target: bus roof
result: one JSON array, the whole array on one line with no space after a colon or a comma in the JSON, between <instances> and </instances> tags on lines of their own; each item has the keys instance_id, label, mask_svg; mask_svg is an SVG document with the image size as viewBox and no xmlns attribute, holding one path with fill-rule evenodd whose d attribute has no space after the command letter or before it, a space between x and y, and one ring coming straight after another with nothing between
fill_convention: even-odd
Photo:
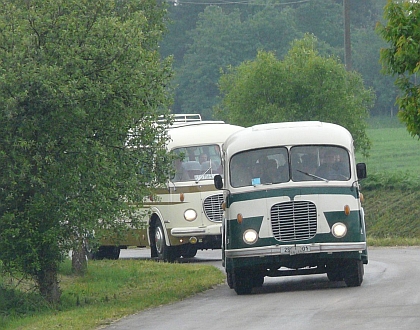
<instances>
[{"instance_id":1,"label":"bus roof","mask_svg":"<svg viewBox=\"0 0 420 330\"><path fill-rule=\"evenodd\" d=\"M169 150L179 147L196 146L210 144L219 144L224 143L227 138L233 133L244 128L243 127L234 125L227 124L222 121L198 121L194 122L177 123L168 128L168 133L171 139L168 145Z\"/></svg>"},{"instance_id":2,"label":"bus roof","mask_svg":"<svg viewBox=\"0 0 420 330\"><path fill-rule=\"evenodd\" d=\"M339 125L317 121L304 121L300 122L289 122L262 124L249 127L235 133L226 140L225 147L229 154L232 155L240 151L253 149L257 148L284 145L284 146L303 145L330 144L343 146L350 150L353 148L353 140L351 135L347 129Z\"/></svg>"}]
</instances>

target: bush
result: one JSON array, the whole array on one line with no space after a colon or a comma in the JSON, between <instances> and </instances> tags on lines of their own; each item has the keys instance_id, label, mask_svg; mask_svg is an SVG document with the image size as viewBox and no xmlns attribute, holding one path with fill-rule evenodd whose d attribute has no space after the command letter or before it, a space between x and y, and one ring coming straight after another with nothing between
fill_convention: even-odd
<instances>
[{"instance_id":1,"label":"bush","mask_svg":"<svg viewBox=\"0 0 420 330\"><path fill-rule=\"evenodd\" d=\"M387 189L410 190L420 189L420 182L419 177L412 174L408 172L400 172L381 172L369 174L368 178L367 178L361 182L362 189L370 191L378 189Z\"/></svg>"}]
</instances>

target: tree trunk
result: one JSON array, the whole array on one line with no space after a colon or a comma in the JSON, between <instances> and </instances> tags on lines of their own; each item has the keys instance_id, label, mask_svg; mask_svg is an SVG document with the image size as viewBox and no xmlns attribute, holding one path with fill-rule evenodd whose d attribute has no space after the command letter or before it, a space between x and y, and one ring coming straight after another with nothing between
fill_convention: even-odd
<instances>
[{"instance_id":1,"label":"tree trunk","mask_svg":"<svg viewBox=\"0 0 420 330\"><path fill-rule=\"evenodd\" d=\"M72 271L75 275L82 276L86 274L87 268L87 252L86 247L83 241L78 245L78 247L72 251Z\"/></svg>"},{"instance_id":2,"label":"tree trunk","mask_svg":"<svg viewBox=\"0 0 420 330\"><path fill-rule=\"evenodd\" d=\"M61 291L59 285L57 272L59 267L54 267L50 265L47 269L41 269L38 273L36 279L41 294L49 303L56 304L60 303Z\"/></svg>"}]
</instances>

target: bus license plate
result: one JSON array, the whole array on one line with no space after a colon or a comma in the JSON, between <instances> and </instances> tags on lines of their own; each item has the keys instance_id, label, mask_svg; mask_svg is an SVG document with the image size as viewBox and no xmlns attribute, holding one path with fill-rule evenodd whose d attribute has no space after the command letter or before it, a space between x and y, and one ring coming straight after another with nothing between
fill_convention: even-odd
<instances>
[{"instance_id":1,"label":"bus license plate","mask_svg":"<svg viewBox=\"0 0 420 330\"><path fill-rule=\"evenodd\" d=\"M288 254L293 255L306 253L310 252L311 249L309 245L301 245L299 246L285 247L281 247L281 253L284 254Z\"/></svg>"}]
</instances>

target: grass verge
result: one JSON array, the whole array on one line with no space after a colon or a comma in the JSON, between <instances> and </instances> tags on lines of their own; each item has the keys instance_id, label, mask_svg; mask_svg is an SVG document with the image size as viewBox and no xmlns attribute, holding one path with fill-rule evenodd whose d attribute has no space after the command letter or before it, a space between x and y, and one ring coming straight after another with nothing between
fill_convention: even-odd
<instances>
[{"instance_id":1,"label":"grass verge","mask_svg":"<svg viewBox=\"0 0 420 330\"><path fill-rule=\"evenodd\" d=\"M88 274L84 277L75 277L71 275L70 262L64 263L60 273L60 286L62 290L62 300L58 310L39 303L39 296L25 294L20 297L16 295L16 290L6 289L0 278L0 301L14 296L14 308L0 309L0 329L17 329L21 330L36 329L93 329L107 325L121 317L135 313L139 311L180 300L213 287L223 282L225 278L224 274L215 267L195 264L172 264L140 260L105 260L89 262ZM27 310L19 310L19 299L24 299Z\"/></svg>"}]
</instances>

